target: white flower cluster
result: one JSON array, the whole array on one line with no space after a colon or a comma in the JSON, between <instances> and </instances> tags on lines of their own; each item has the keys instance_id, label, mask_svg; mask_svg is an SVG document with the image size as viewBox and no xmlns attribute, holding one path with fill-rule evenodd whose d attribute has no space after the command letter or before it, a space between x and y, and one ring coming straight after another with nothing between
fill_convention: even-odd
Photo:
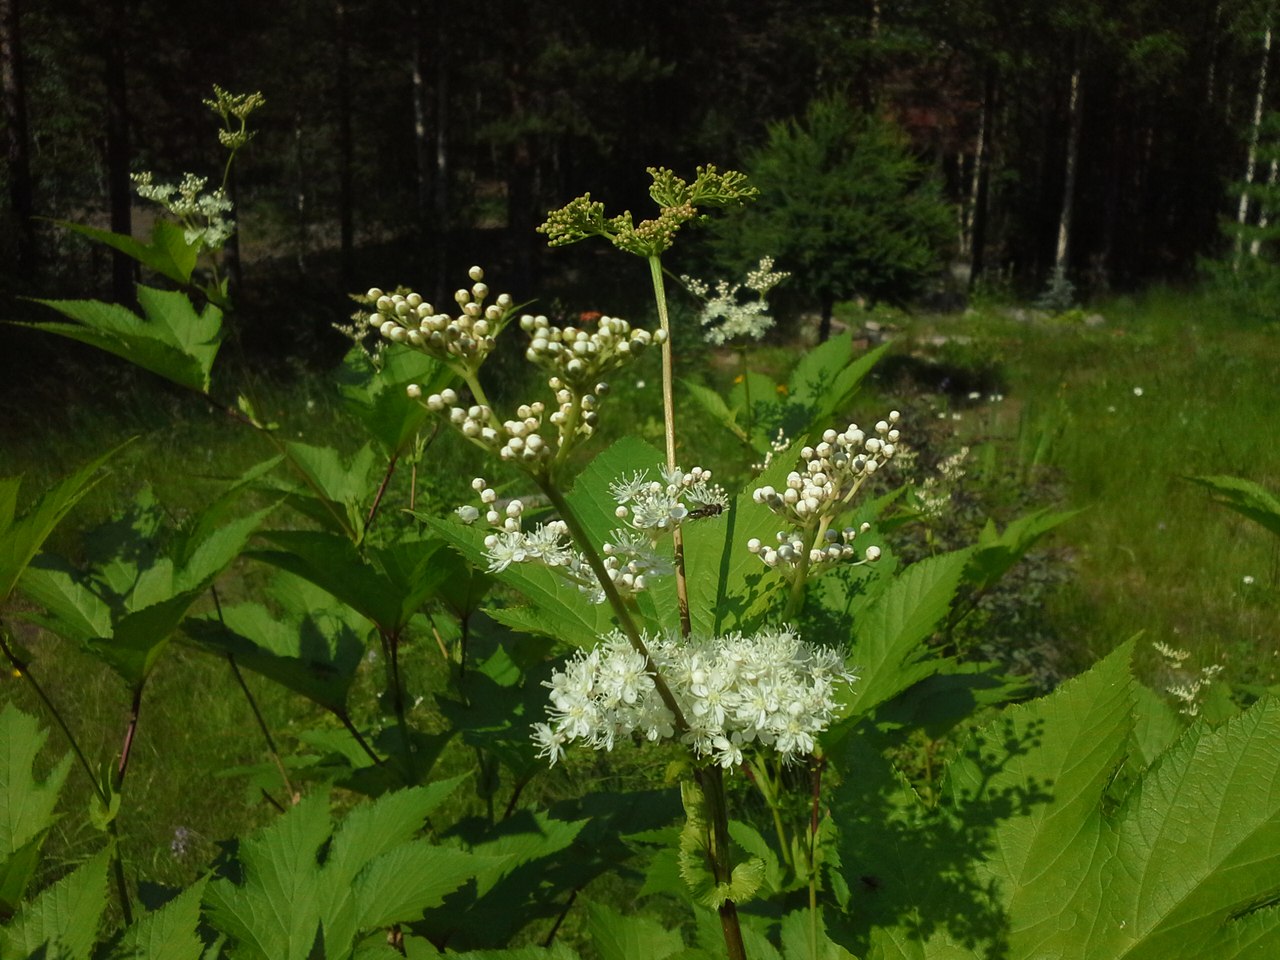
<instances>
[{"instance_id":1,"label":"white flower cluster","mask_svg":"<svg viewBox=\"0 0 1280 960\"><path fill-rule=\"evenodd\" d=\"M1198 716L1204 692L1225 668L1220 664L1214 664L1202 668L1198 673L1194 673L1186 667L1185 662L1191 656L1189 651L1173 648L1163 642L1157 641L1152 644L1170 669L1180 678L1179 682L1169 685L1164 689L1180 703L1179 713L1191 717Z\"/></svg>"},{"instance_id":2,"label":"white flower cluster","mask_svg":"<svg viewBox=\"0 0 1280 960\"><path fill-rule=\"evenodd\" d=\"M788 277L790 273L773 271L774 261L770 256L760 260L757 268L749 273L743 283L717 282L713 296L707 283L684 275L680 279L693 295L705 301L699 320L705 329L705 339L712 344L721 345L737 337L760 339L774 323L765 297L772 288ZM741 303L738 293L744 288L756 294L756 299Z\"/></svg>"},{"instance_id":3,"label":"white flower cluster","mask_svg":"<svg viewBox=\"0 0 1280 960\"><path fill-rule=\"evenodd\" d=\"M551 569L577 587L594 603L603 603L606 597L599 580L583 554L575 548L565 523L560 519L538 524L530 533L523 529L524 503L517 498L499 506L496 493L483 478L475 478L471 486L479 494L486 522L496 530L484 540L489 573L499 573L514 563L539 563ZM643 591L647 585L646 577L671 572L671 562L655 553L650 542L623 531L615 531L612 540L603 546L603 563L608 576L621 594L628 595ZM473 523L481 517L481 508L465 504L455 512L464 523Z\"/></svg>"},{"instance_id":4,"label":"white flower cluster","mask_svg":"<svg viewBox=\"0 0 1280 960\"><path fill-rule=\"evenodd\" d=\"M622 366L652 343L660 344L666 339L663 330L653 334L646 330L634 328L625 320L604 316L599 317L594 331L571 326L562 328L551 323L545 315L525 315L520 318L520 327L531 337L525 358L551 372L554 381L561 381L571 389L588 387L606 374ZM560 389L553 383L553 389Z\"/></svg>"},{"instance_id":5,"label":"white flower cluster","mask_svg":"<svg viewBox=\"0 0 1280 960\"><path fill-rule=\"evenodd\" d=\"M783 452L790 446L791 440L786 436L784 428L780 427L770 444L770 448L766 453L763 461L751 464L751 470L756 473L761 473L770 466L775 455Z\"/></svg>"},{"instance_id":6,"label":"white flower cluster","mask_svg":"<svg viewBox=\"0 0 1280 960\"><path fill-rule=\"evenodd\" d=\"M747 547L768 565L832 562L851 559L855 556L854 537L870 528L865 524L860 528L830 529L831 522L845 508L864 481L892 458L899 440L899 432L894 425L900 418L898 411L892 411L886 420L878 421L870 437L855 424L850 424L842 433L829 428L816 446L805 446L800 450L803 469L790 472L785 488L780 491L769 485L753 490L753 499L789 521L790 528L778 534L779 547L766 546L754 537ZM880 555L879 547L871 546L862 552L865 561L875 561Z\"/></svg>"},{"instance_id":7,"label":"white flower cluster","mask_svg":"<svg viewBox=\"0 0 1280 960\"><path fill-rule=\"evenodd\" d=\"M221 188L207 193L203 192L208 179L187 172L179 184L154 184L152 172L147 171L131 175L139 197L158 203L183 224L185 242L190 246L198 242L210 249L219 250L235 231L235 222L223 215L233 210L233 204Z\"/></svg>"},{"instance_id":8,"label":"white flower cluster","mask_svg":"<svg viewBox=\"0 0 1280 960\"><path fill-rule=\"evenodd\" d=\"M416 292L388 294L377 288L370 289L366 295L374 302L376 312L368 317L367 324L378 329L383 337L393 342L404 343L440 360L460 362L473 372L495 347L495 337L507 320L513 304L509 294L501 293L491 305L483 305L490 292L484 281L484 271L477 265L468 270L473 287L456 291L454 299L462 311L455 317L437 311Z\"/></svg>"},{"instance_id":9,"label":"white flower cluster","mask_svg":"<svg viewBox=\"0 0 1280 960\"><path fill-rule=\"evenodd\" d=\"M964 464L970 452L969 446L962 446L957 452L941 461L937 466L937 473L926 478L915 493L918 504L920 515L927 520L940 519L951 500L953 489L958 482L965 474Z\"/></svg>"},{"instance_id":10,"label":"white flower cluster","mask_svg":"<svg viewBox=\"0 0 1280 960\"><path fill-rule=\"evenodd\" d=\"M635 529L662 532L675 528L686 518L719 514L728 506L728 499L722 487L711 483L711 471L696 466L687 473L678 467L660 469L662 480L650 480L647 471L639 471L629 478L611 483L610 491L618 505L614 515L625 520Z\"/></svg>"},{"instance_id":11,"label":"white flower cluster","mask_svg":"<svg viewBox=\"0 0 1280 960\"><path fill-rule=\"evenodd\" d=\"M744 762L744 750L754 746L773 749L783 761L796 761L813 753L816 736L828 728L837 711L837 686L855 680L836 651L803 642L793 631L783 629L686 640L674 635L644 639L654 666L664 679L689 726L679 736L698 756L728 769ZM580 740L596 749L611 750L617 741L637 736L652 742L676 736L675 720L657 692L652 677L646 672L644 657L616 630L590 651L579 651L545 685L551 690L548 722L533 724L533 738L552 764L564 756L566 744Z\"/></svg>"}]
</instances>

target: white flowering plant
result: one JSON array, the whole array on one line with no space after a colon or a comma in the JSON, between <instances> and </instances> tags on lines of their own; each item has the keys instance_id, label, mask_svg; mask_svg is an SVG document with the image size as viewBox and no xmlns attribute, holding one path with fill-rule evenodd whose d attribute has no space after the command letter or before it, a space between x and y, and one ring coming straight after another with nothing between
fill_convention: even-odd
<instances>
[{"instance_id":1,"label":"white flowering plant","mask_svg":"<svg viewBox=\"0 0 1280 960\"><path fill-rule=\"evenodd\" d=\"M894 550L894 527L948 506L934 487L908 495L897 471L912 424L894 410L853 423L857 388L878 357L837 336L800 359L772 413L744 432L735 398L700 405L766 459L754 473L702 463L682 438L662 263L679 233L715 209L752 198L744 176L702 167L691 180L652 170L657 216L638 224L584 196L549 216L543 230L554 246L597 236L648 262L658 319L563 325L492 292L478 267L445 312L406 288L362 294L362 330L377 330L385 350L352 349L338 376L356 443L347 451L280 438L242 400L216 400L210 378L222 315L191 310L169 340L87 322L53 332L89 340L188 388L261 434L275 454L234 481L201 514L175 526L149 494L89 538L74 562L42 548L52 529L94 482L105 455L20 510L17 478L0 481L0 653L72 744L67 760L38 756L46 734L20 710L0 710L0 742L11 748L0 796L10 829L0 831L0 956L274 957L479 956L497 960L543 955L578 960L578 941L605 957L830 957L1259 956L1275 941L1280 711L1272 697L1210 726L1133 683L1131 642L1045 699L995 711L1018 690L988 666L941 657L931 642L965 592L983 589L1064 516L1035 515L983 533L980 543L903 566ZM142 911L131 882L143 869L118 830L143 805L126 773L156 667L179 641L225 660L251 707L262 743L251 783L279 814L157 911ZM22 616L104 662L126 686L128 717L120 749L97 762L41 679L46 664L19 643L8 617ZM646 350L662 351L664 450L631 435L597 450L604 418L627 416L607 384ZM93 790L89 822L108 836L64 877L44 887L38 850L55 825L54 803L73 761ZM520 336L547 392L509 402L486 393L486 364L499 336ZM447 431L486 458L482 474L445 505L420 492ZM308 705L279 741L241 673L251 670ZM674 898L693 912L686 929L646 914L649 897ZM597 901L638 876L640 907L625 914ZM248 102L225 97L228 148L239 149ZM931 739L924 774L899 761L912 734ZM187 826L165 836L184 860L197 858ZM585 915L575 946L556 939L569 913ZM251 562L258 572L220 595L220 578ZM330 814L330 789L342 788L341 817ZM434 485L452 488L439 464Z\"/></svg>"}]
</instances>

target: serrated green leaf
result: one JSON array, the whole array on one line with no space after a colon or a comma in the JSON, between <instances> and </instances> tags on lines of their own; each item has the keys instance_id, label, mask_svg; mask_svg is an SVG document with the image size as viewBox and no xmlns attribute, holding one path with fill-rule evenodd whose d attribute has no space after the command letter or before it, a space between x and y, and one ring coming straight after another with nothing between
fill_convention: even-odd
<instances>
[{"instance_id":1,"label":"serrated green leaf","mask_svg":"<svg viewBox=\"0 0 1280 960\"><path fill-rule=\"evenodd\" d=\"M262 605L251 603L223 607L221 619L216 613L197 619L184 619L182 631L203 647L233 656L238 665L253 670L335 712L343 712L364 652L368 621L345 606L330 603L303 614L277 618Z\"/></svg>"},{"instance_id":2,"label":"serrated green leaf","mask_svg":"<svg viewBox=\"0 0 1280 960\"><path fill-rule=\"evenodd\" d=\"M965 803L1006 806L1010 814L994 829L988 867L1002 884L1002 901L1011 918L1010 941L1030 949L1032 956L1056 935L1058 925L1083 907L1074 901L1100 896L1092 881L1084 881L1091 859L1098 854L1096 842L1086 839L1099 823L1099 798L1123 756L1131 734L1132 681L1129 668L1133 644L1126 644L1085 674L1062 685L1054 695L1006 710L1002 717L980 730L949 770L948 788ZM1081 956L1098 956L1084 949Z\"/></svg>"},{"instance_id":3,"label":"serrated green leaf","mask_svg":"<svg viewBox=\"0 0 1280 960\"><path fill-rule=\"evenodd\" d=\"M68 512L97 482L98 471L108 459L121 449L122 444L103 454L58 483L42 496L25 516L15 517L20 478L5 478L0 481L0 607L6 603L19 579L52 531Z\"/></svg>"},{"instance_id":4,"label":"serrated green leaf","mask_svg":"<svg viewBox=\"0 0 1280 960\"><path fill-rule=\"evenodd\" d=\"M1187 479L1210 490L1216 502L1260 524L1274 534L1280 535L1280 500L1260 484L1247 479L1230 476L1216 475L1191 477Z\"/></svg>"},{"instance_id":5,"label":"serrated green leaf","mask_svg":"<svg viewBox=\"0 0 1280 960\"><path fill-rule=\"evenodd\" d=\"M612 614L606 604L594 604L574 586L557 577L550 569L534 564L512 564L502 571L492 574L494 580L512 588L530 602L527 606L490 608L486 612L493 619L517 629L552 638L576 647L590 647L613 628ZM450 519L419 516L429 529L456 549L468 561L483 570L488 563L483 542L487 532Z\"/></svg>"},{"instance_id":6,"label":"serrated green leaf","mask_svg":"<svg viewBox=\"0 0 1280 960\"><path fill-rule=\"evenodd\" d=\"M143 317L122 306L91 300L36 300L74 321L19 325L64 336L105 350L183 386L204 393L208 392L212 367L223 336L221 311L210 303L199 313L182 292L159 290L140 285L136 289Z\"/></svg>"},{"instance_id":7,"label":"serrated green leaf","mask_svg":"<svg viewBox=\"0 0 1280 960\"><path fill-rule=\"evenodd\" d=\"M424 396L436 393L458 378L445 364L417 350L401 345L389 344L381 357L382 367L378 370L366 351L357 345L348 352L336 374L338 388L346 409L362 423L366 431L391 455L404 452L429 417L429 413L421 403L407 396L406 389L409 384L418 384Z\"/></svg>"},{"instance_id":8,"label":"serrated green leaf","mask_svg":"<svg viewBox=\"0 0 1280 960\"><path fill-rule=\"evenodd\" d=\"M684 943L678 931L668 929L656 920L638 916L626 916L601 903L592 902L587 904L587 925L592 941L602 960L635 960L640 957L649 960L665 960L684 949Z\"/></svg>"},{"instance_id":9,"label":"serrated green leaf","mask_svg":"<svg viewBox=\"0 0 1280 960\"><path fill-rule=\"evenodd\" d=\"M363 930L420 919L425 910L439 906L445 896L457 889L492 862L465 851L436 846L420 841L390 851L369 864L356 880L359 925Z\"/></svg>"},{"instance_id":10,"label":"serrated green leaf","mask_svg":"<svg viewBox=\"0 0 1280 960\"><path fill-rule=\"evenodd\" d=\"M107 882L108 850L103 849L70 874L41 891L39 895L23 904L10 923L0 929L0 957L28 957L45 947L72 960L88 960L96 940L100 919L107 904Z\"/></svg>"},{"instance_id":11,"label":"serrated green leaf","mask_svg":"<svg viewBox=\"0 0 1280 960\"><path fill-rule=\"evenodd\" d=\"M444 543L439 539L403 540L390 547L370 549L363 555L349 539L339 534L320 531L268 531L260 535L285 549L252 551L249 555L287 571L320 587L388 632L397 633L403 628L431 594L448 576L452 568L448 561L436 565L434 558Z\"/></svg>"},{"instance_id":12,"label":"serrated green leaf","mask_svg":"<svg viewBox=\"0 0 1280 960\"><path fill-rule=\"evenodd\" d=\"M681 383L691 398L714 420L744 442L749 443L750 439L746 431L737 421L737 412L729 408L721 394L716 391L691 381L681 379Z\"/></svg>"},{"instance_id":13,"label":"serrated green leaf","mask_svg":"<svg viewBox=\"0 0 1280 960\"><path fill-rule=\"evenodd\" d=\"M923 560L906 569L870 604L853 624L854 644L849 660L861 679L845 689L851 717L863 715L939 669L943 661L931 654L922 643L949 611L972 551L966 549Z\"/></svg>"},{"instance_id":14,"label":"serrated green leaf","mask_svg":"<svg viewBox=\"0 0 1280 960\"><path fill-rule=\"evenodd\" d=\"M190 282L191 275L197 261L200 245L186 243L184 228L162 217L154 222L150 244L143 244L129 236L66 221L54 221L60 226L118 250L169 279L184 285Z\"/></svg>"},{"instance_id":15,"label":"serrated green leaf","mask_svg":"<svg viewBox=\"0 0 1280 960\"><path fill-rule=\"evenodd\" d=\"M364 524L363 504L372 498L374 492L373 473L377 465L377 458L370 444L365 444L347 461L332 447L319 447L298 442L286 443L287 460L308 488L308 494L290 497L289 504L328 528L342 533L351 541L359 541L363 535Z\"/></svg>"},{"instance_id":16,"label":"serrated green leaf","mask_svg":"<svg viewBox=\"0 0 1280 960\"><path fill-rule=\"evenodd\" d=\"M70 767L70 754L65 755L42 781L36 778L34 765L47 736L35 719L23 713L11 704L6 704L0 714L0 912L10 913L15 909L37 864L41 842L55 819L54 808Z\"/></svg>"},{"instance_id":17,"label":"serrated green leaf","mask_svg":"<svg viewBox=\"0 0 1280 960\"><path fill-rule=\"evenodd\" d=\"M158 909L148 912L125 930L118 945L109 954L110 960L201 960L205 947L198 933L201 901L207 881L202 878Z\"/></svg>"},{"instance_id":18,"label":"serrated green leaf","mask_svg":"<svg viewBox=\"0 0 1280 960\"><path fill-rule=\"evenodd\" d=\"M1053 512L1043 509L1021 517L1012 522L1002 531L998 531L993 521L989 520L981 532L966 575L978 590L988 590L1023 557L1047 533L1078 514L1080 510Z\"/></svg>"},{"instance_id":19,"label":"serrated green leaf","mask_svg":"<svg viewBox=\"0 0 1280 960\"><path fill-rule=\"evenodd\" d=\"M314 795L304 799L269 827L242 841L238 852L244 880L238 885L226 879L212 881L205 890L204 903L208 921L232 938L236 945L230 956L258 960L307 960L312 952L321 923L317 882L319 852L330 833L327 799Z\"/></svg>"},{"instance_id":20,"label":"serrated green leaf","mask_svg":"<svg viewBox=\"0 0 1280 960\"><path fill-rule=\"evenodd\" d=\"M794 911L783 917L780 926L780 938L784 960L857 960L847 950L831 941L826 931L825 922L819 909L816 919L808 909Z\"/></svg>"}]
</instances>

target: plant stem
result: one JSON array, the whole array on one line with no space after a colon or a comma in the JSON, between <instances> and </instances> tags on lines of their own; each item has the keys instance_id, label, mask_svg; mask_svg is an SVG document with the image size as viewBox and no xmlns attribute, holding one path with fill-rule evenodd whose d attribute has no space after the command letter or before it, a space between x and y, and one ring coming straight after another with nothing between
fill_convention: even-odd
<instances>
[{"instance_id":1,"label":"plant stem","mask_svg":"<svg viewBox=\"0 0 1280 960\"><path fill-rule=\"evenodd\" d=\"M118 792L122 787L136 734L140 712L142 696L145 680L134 686L132 693L129 718L126 727L115 777L115 788Z\"/></svg>"},{"instance_id":2,"label":"plant stem","mask_svg":"<svg viewBox=\"0 0 1280 960\"><path fill-rule=\"evenodd\" d=\"M0 649L12 667L31 687L63 733L71 747L73 752L100 801L105 805L108 801L95 773L86 756L61 713L31 672L28 663L20 659L7 643L5 628L0 623Z\"/></svg>"},{"instance_id":3,"label":"plant stem","mask_svg":"<svg viewBox=\"0 0 1280 960\"><path fill-rule=\"evenodd\" d=\"M294 789L273 738L262 714L248 686L231 653L227 653L227 660L233 674L248 703L258 725L273 761L279 772L291 802L296 803L300 795ZM225 626L222 609L216 586L211 586L210 590L218 620Z\"/></svg>"},{"instance_id":4,"label":"plant stem","mask_svg":"<svg viewBox=\"0 0 1280 960\"><path fill-rule=\"evenodd\" d=\"M396 468L399 457L398 452L390 457L386 470L376 493L365 520L365 527L363 535L366 536L379 509L389 483Z\"/></svg>"},{"instance_id":5,"label":"plant stem","mask_svg":"<svg viewBox=\"0 0 1280 960\"><path fill-rule=\"evenodd\" d=\"M355 740L364 753L378 766L384 766L386 761L377 754L368 743L345 711L334 711L335 715Z\"/></svg>"},{"instance_id":6,"label":"plant stem","mask_svg":"<svg viewBox=\"0 0 1280 960\"><path fill-rule=\"evenodd\" d=\"M676 467L676 452L674 406L674 376L673 343L660 256L654 254L648 259L660 325L664 338L661 349L664 435L668 470ZM678 606L682 635L688 639L692 631L682 533L678 525L673 532L673 547Z\"/></svg>"},{"instance_id":7,"label":"plant stem","mask_svg":"<svg viewBox=\"0 0 1280 960\"><path fill-rule=\"evenodd\" d=\"M273 738L262 714L232 654L227 654L227 662L251 709L274 764L281 776L290 800L296 803L300 795L295 791Z\"/></svg>"},{"instance_id":8,"label":"plant stem","mask_svg":"<svg viewBox=\"0 0 1280 960\"><path fill-rule=\"evenodd\" d=\"M676 729L682 732L688 729L688 724L668 685L654 664L632 615L609 575L598 550L594 546L580 520L553 480L541 474L533 474L535 481L551 502L568 528L572 537L587 560L610 604L622 630L633 647L644 659L646 673L650 676L660 697L673 716Z\"/></svg>"},{"instance_id":9,"label":"plant stem","mask_svg":"<svg viewBox=\"0 0 1280 960\"><path fill-rule=\"evenodd\" d=\"M714 765L697 770L696 778L702 792L710 820L709 847L713 875L717 884L729 884L732 879L732 867L728 829L727 811L722 768ZM745 948L742 936L740 922L734 901L727 900L717 908L729 960L746 960Z\"/></svg>"},{"instance_id":10,"label":"plant stem","mask_svg":"<svg viewBox=\"0 0 1280 960\"><path fill-rule=\"evenodd\" d=\"M412 785L418 782L416 765L413 759L413 746L408 729L401 674L398 660L399 640L399 633L383 631L380 627L379 632L381 638L387 669L387 680L391 693L393 710L397 720L404 756L406 785Z\"/></svg>"}]
</instances>

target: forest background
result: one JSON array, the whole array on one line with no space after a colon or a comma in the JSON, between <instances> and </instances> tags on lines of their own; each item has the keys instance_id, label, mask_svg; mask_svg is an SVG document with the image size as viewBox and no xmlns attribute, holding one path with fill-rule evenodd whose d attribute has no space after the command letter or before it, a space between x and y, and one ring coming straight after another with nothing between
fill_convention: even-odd
<instances>
[{"instance_id":1,"label":"forest background","mask_svg":"<svg viewBox=\"0 0 1280 960\"><path fill-rule=\"evenodd\" d=\"M131 0L103 2L0 2L0 77L4 92L5 206L0 234L0 290L10 314L36 311L11 295L132 295L133 263L54 225L72 219L126 233L146 226L128 174L142 168L166 176L206 166L212 131L201 101L215 80L228 89L264 91L258 138L238 162L231 187L240 231L228 252L241 316L273 318L244 331L249 349L279 356L284 333L293 353L331 363L345 346L328 328L372 271L443 290L480 249L513 289L546 289L548 263L530 237L547 210L589 188L612 208L642 204L644 166L738 165L765 141L769 124L801 115L814 97L838 91L854 109L889 118L902 128L955 209L953 239L935 293L951 304L971 286L1038 293L1059 267L1083 295L1193 278L1201 258L1223 253L1223 221L1268 219L1256 201L1277 172L1266 151L1271 3L1258 0L1191 3L967 0L881 3L691 0L677 4L343 0L201 4ZM22 390L39 337L10 328L1 331L6 389ZM1239 200L1243 180L1254 181L1250 199Z\"/></svg>"}]
</instances>

